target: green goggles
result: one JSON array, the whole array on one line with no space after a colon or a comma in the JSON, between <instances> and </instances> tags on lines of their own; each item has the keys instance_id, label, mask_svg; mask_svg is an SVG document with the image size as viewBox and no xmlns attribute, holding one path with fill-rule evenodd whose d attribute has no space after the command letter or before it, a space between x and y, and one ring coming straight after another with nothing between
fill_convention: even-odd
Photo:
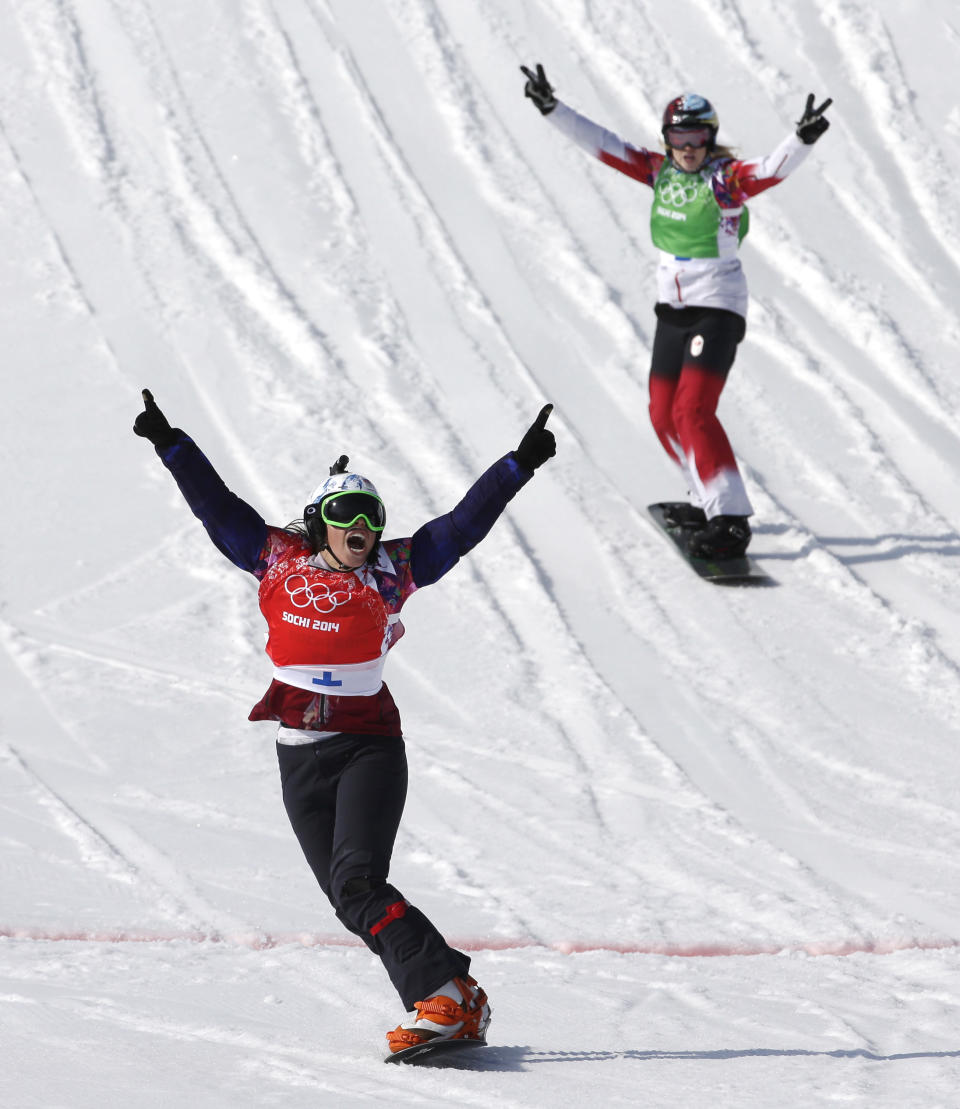
<instances>
[{"instance_id":1,"label":"green goggles","mask_svg":"<svg viewBox=\"0 0 960 1109\"><path fill-rule=\"evenodd\" d=\"M328 525L340 528L349 528L362 519L368 528L374 532L382 532L385 527L386 517L385 506L379 497L369 492L349 490L333 494L322 501L320 505L309 505L304 513L308 518L316 513L318 509L322 520Z\"/></svg>"}]
</instances>

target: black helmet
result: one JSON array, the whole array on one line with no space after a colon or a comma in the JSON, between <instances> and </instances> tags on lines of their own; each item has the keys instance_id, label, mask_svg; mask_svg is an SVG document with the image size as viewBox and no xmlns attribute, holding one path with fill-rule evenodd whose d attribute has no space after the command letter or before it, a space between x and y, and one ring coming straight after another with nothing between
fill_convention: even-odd
<instances>
[{"instance_id":1,"label":"black helmet","mask_svg":"<svg viewBox=\"0 0 960 1109\"><path fill-rule=\"evenodd\" d=\"M686 93L671 100L663 112L661 133L667 143L666 133L669 128L693 129L701 127L709 128L712 136L711 144L715 139L719 123L717 114L713 106L706 98L694 93Z\"/></svg>"}]
</instances>

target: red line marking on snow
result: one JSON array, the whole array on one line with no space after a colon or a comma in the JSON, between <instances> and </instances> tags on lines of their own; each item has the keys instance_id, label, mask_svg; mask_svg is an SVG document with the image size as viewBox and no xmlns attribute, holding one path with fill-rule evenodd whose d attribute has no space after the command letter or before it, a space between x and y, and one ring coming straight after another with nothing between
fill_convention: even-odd
<instances>
[{"instance_id":1,"label":"red line marking on snow","mask_svg":"<svg viewBox=\"0 0 960 1109\"><path fill-rule=\"evenodd\" d=\"M756 945L718 944L677 945L654 943L623 943L599 941L539 941L528 938L507 938L499 937L450 939L451 945L465 951L506 951L530 948L542 948L564 954L585 954L598 952L653 955L677 958L755 957L800 954L816 957L862 954L882 955L911 950L944 950L960 948L960 939L906 937ZM181 943L209 944L263 950L286 946L359 948L365 945L350 934L341 937L304 933L270 934L251 932L226 933L194 931L145 931L119 930L57 931L32 928L0 927L0 939L49 942L132 944Z\"/></svg>"}]
</instances>

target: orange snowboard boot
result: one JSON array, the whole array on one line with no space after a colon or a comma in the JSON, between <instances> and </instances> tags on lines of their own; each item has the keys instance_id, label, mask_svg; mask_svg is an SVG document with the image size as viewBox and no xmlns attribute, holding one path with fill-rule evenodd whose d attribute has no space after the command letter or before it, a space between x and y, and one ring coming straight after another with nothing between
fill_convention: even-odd
<instances>
[{"instance_id":1,"label":"orange snowboard boot","mask_svg":"<svg viewBox=\"0 0 960 1109\"><path fill-rule=\"evenodd\" d=\"M386 1035L390 1052L397 1052L435 1040L474 1040L484 1044L490 1019L490 1009L485 993L471 976L454 978L443 986L430 998L415 1003L416 1017L403 1023Z\"/></svg>"}]
</instances>

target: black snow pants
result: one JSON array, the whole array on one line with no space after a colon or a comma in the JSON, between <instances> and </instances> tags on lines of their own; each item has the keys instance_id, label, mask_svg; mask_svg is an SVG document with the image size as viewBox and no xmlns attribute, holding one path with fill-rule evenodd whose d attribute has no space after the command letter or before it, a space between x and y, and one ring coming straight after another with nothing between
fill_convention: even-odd
<instances>
[{"instance_id":1,"label":"black snow pants","mask_svg":"<svg viewBox=\"0 0 960 1109\"><path fill-rule=\"evenodd\" d=\"M320 886L346 928L359 937L379 956L407 1012L453 977L467 975L470 957L450 947L425 915L409 903L387 880L392 852L405 801L407 785L407 765L403 738L344 733L304 745L277 744L284 804L294 832Z\"/></svg>"}]
</instances>

